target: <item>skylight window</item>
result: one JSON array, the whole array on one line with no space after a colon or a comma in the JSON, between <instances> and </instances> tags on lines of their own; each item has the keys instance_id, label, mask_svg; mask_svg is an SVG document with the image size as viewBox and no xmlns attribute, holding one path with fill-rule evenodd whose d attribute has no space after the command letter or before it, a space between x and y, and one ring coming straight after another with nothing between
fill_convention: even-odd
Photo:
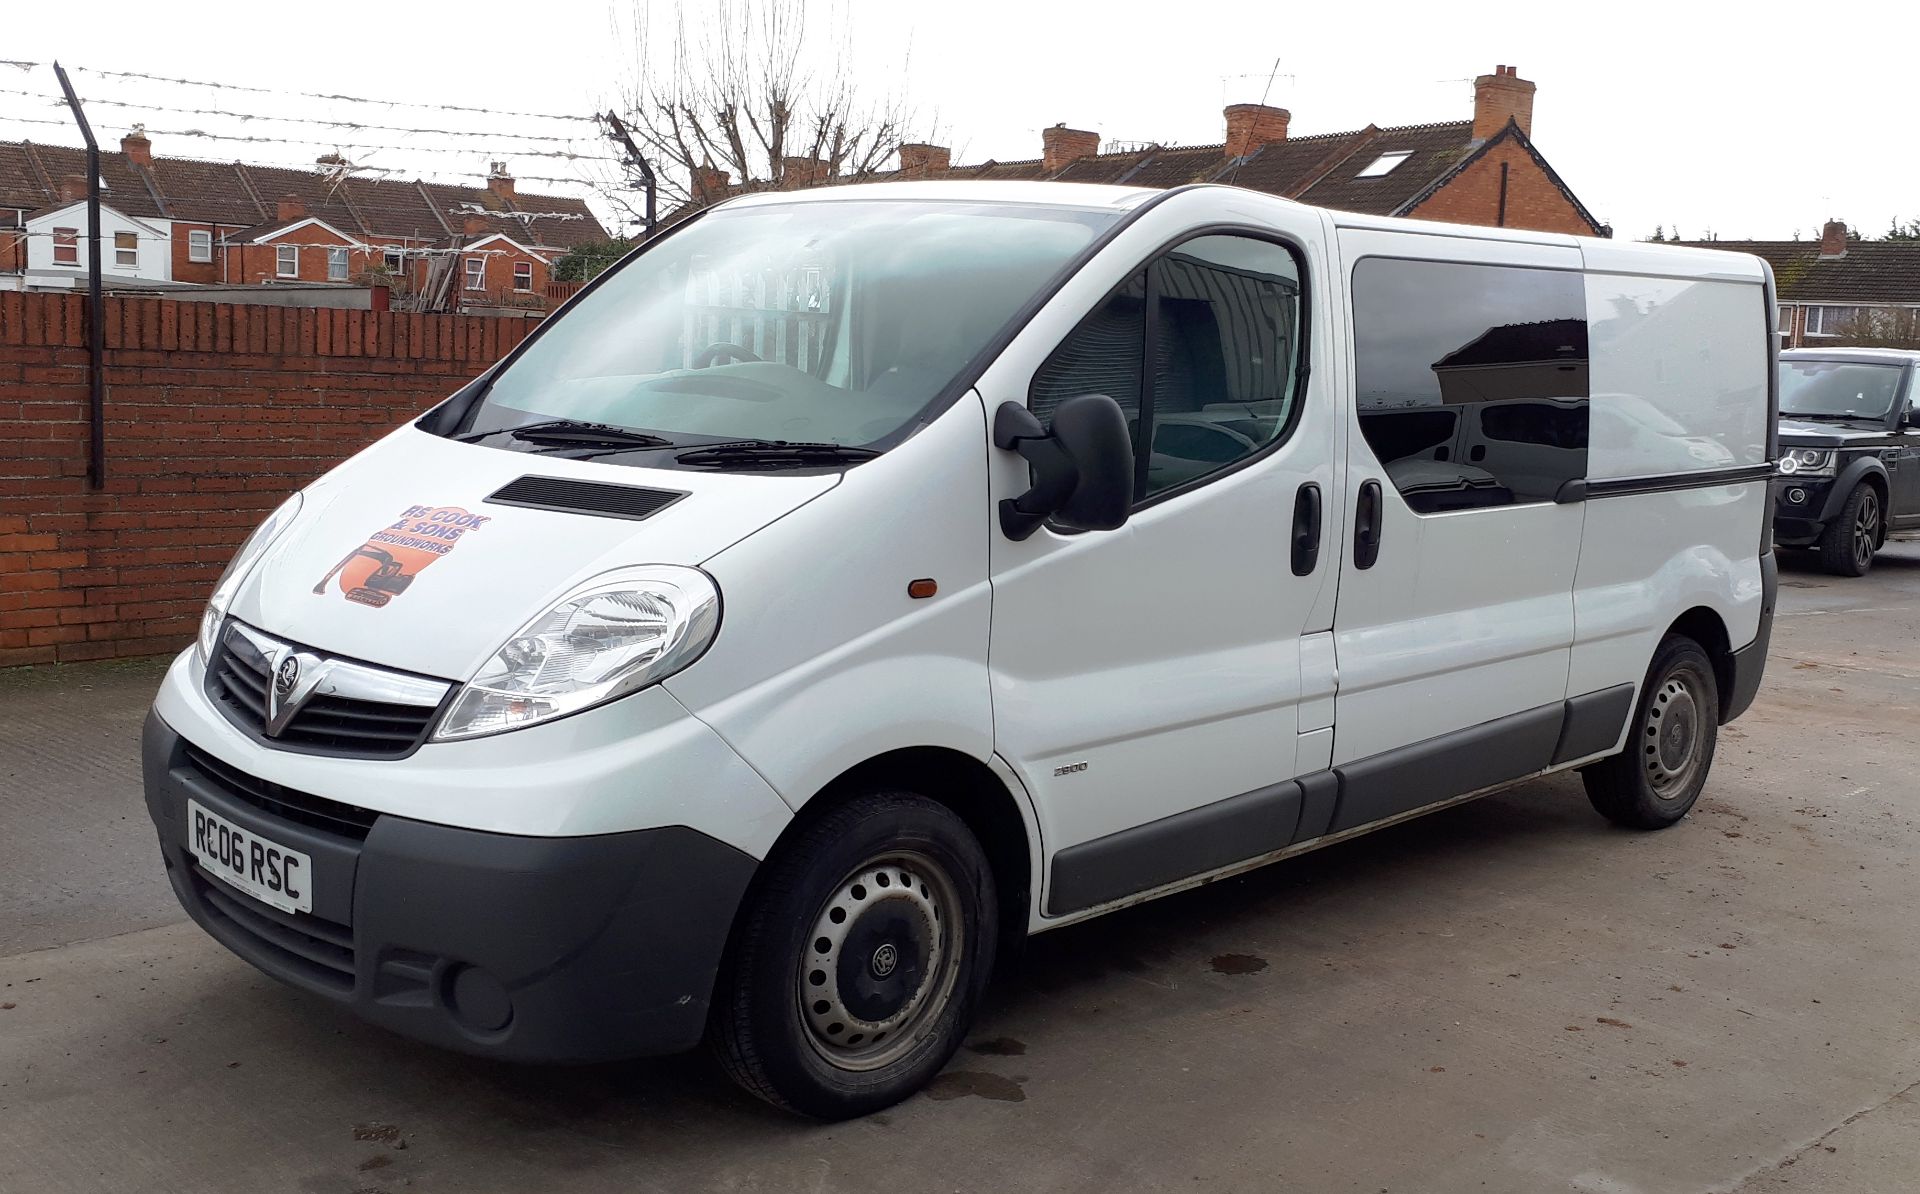
<instances>
[{"instance_id":1,"label":"skylight window","mask_svg":"<svg viewBox=\"0 0 1920 1194\"><path fill-rule=\"evenodd\" d=\"M1396 151L1383 154L1373 161L1356 175L1357 178L1366 178L1379 177L1389 174L1412 155L1412 151Z\"/></svg>"}]
</instances>

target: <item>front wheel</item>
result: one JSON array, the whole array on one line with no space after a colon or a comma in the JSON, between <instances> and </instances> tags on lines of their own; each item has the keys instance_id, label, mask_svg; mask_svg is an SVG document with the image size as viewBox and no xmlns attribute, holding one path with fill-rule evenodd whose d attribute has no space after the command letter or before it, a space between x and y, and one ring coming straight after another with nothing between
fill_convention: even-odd
<instances>
[{"instance_id":1,"label":"front wheel","mask_svg":"<svg viewBox=\"0 0 1920 1194\"><path fill-rule=\"evenodd\" d=\"M1884 531L1879 493L1872 484L1860 482L1849 495L1840 511L1823 533L1818 546L1823 568L1833 574L1852 577L1864 576L1871 567Z\"/></svg>"},{"instance_id":2,"label":"front wheel","mask_svg":"<svg viewBox=\"0 0 1920 1194\"><path fill-rule=\"evenodd\" d=\"M843 1120L879 1110L913 1094L939 1072L962 1042L991 971L998 929L994 878L984 852L964 822L947 807L915 793L880 792L851 799L808 826L774 857L739 926L713 1014L710 1037L724 1068L746 1090L778 1106L820 1119Z\"/></svg>"},{"instance_id":3,"label":"front wheel","mask_svg":"<svg viewBox=\"0 0 1920 1194\"><path fill-rule=\"evenodd\" d=\"M1670 634L1660 643L1644 683L1623 751L1581 771L1592 806L1614 824L1637 829L1661 829L1676 823L1692 808L1706 780L1716 749L1719 703L1712 662L1698 644L1683 635Z\"/></svg>"}]
</instances>

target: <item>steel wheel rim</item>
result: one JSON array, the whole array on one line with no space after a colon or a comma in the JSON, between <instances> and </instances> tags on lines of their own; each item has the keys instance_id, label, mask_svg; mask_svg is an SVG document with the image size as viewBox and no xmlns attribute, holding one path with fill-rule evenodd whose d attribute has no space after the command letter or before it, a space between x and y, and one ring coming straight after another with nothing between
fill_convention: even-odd
<instances>
[{"instance_id":1,"label":"steel wheel rim","mask_svg":"<svg viewBox=\"0 0 1920 1194\"><path fill-rule=\"evenodd\" d=\"M1703 688L1690 668L1672 671L1657 687L1649 701L1642 736L1642 759L1647 781L1657 799L1674 800L1686 794L1702 764L1705 707Z\"/></svg>"},{"instance_id":2,"label":"steel wheel rim","mask_svg":"<svg viewBox=\"0 0 1920 1194\"><path fill-rule=\"evenodd\" d=\"M1853 545L1856 564L1864 567L1870 562L1877 549L1879 518L1877 495L1870 489L1866 489L1854 523L1853 534Z\"/></svg>"},{"instance_id":3,"label":"steel wheel rim","mask_svg":"<svg viewBox=\"0 0 1920 1194\"><path fill-rule=\"evenodd\" d=\"M840 881L815 916L796 973L797 1010L810 1045L821 1058L838 1069L860 1072L883 1068L911 1052L937 1024L954 991L968 944L958 888L942 864L917 851L892 851L863 863Z\"/></svg>"}]
</instances>

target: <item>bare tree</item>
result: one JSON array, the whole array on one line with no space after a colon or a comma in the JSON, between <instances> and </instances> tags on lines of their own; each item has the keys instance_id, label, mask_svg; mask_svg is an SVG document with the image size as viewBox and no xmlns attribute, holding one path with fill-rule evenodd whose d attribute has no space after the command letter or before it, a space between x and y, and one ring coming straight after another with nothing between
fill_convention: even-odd
<instances>
[{"instance_id":1,"label":"bare tree","mask_svg":"<svg viewBox=\"0 0 1920 1194\"><path fill-rule=\"evenodd\" d=\"M1896 307L1859 307L1854 316L1841 324L1832 343L1849 346L1906 349L1920 349L1920 308Z\"/></svg>"},{"instance_id":2,"label":"bare tree","mask_svg":"<svg viewBox=\"0 0 1920 1194\"><path fill-rule=\"evenodd\" d=\"M662 209L715 195L695 181L697 172L724 171L733 190L781 189L870 176L890 165L916 117L899 84L863 85L844 14L835 13L825 29L819 28L822 6L799 0L710 0L700 7L674 5L670 16L660 21L645 0L633 0L630 26L619 33L634 39L633 76L621 86L619 108L632 137L655 166ZM637 216L631 197L609 194L609 199Z\"/></svg>"}]
</instances>

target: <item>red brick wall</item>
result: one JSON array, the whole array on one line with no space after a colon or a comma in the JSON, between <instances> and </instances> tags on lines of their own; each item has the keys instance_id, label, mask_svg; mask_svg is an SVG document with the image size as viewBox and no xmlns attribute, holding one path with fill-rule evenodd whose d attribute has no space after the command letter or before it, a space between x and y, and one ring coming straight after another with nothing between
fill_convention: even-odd
<instances>
[{"instance_id":1,"label":"red brick wall","mask_svg":"<svg viewBox=\"0 0 1920 1194\"><path fill-rule=\"evenodd\" d=\"M1493 226L1499 211L1500 166L1503 162L1509 166L1505 227L1591 236L1598 232L1525 150L1512 141L1499 144L1409 214L1414 218Z\"/></svg>"},{"instance_id":2,"label":"red brick wall","mask_svg":"<svg viewBox=\"0 0 1920 1194\"><path fill-rule=\"evenodd\" d=\"M170 247L172 259L172 277L174 281L204 284L218 283L224 281L219 241L223 232L238 231L234 226L175 221L172 226ZM197 262L190 260L189 230L207 231L210 235L209 261Z\"/></svg>"},{"instance_id":3,"label":"red brick wall","mask_svg":"<svg viewBox=\"0 0 1920 1194\"><path fill-rule=\"evenodd\" d=\"M530 254L523 253L497 239L471 254L461 253L456 299L461 302L516 306L543 306L546 285L550 277L550 269L547 263ZM467 289L466 262L477 257L485 262L484 291ZM532 278L530 287L523 292L514 288L514 271L516 263L531 264Z\"/></svg>"},{"instance_id":4,"label":"red brick wall","mask_svg":"<svg viewBox=\"0 0 1920 1194\"><path fill-rule=\"evenodd\" d=\"M535 325L529 320L108 298L105 304L107 487L98 493L86 486L88 404L85 300L82 296L0 292L0 666L150 654L176 650L191 640L204 599L240 540L285 495L446 395L510 349Z\"/></svg>"}]
</instances>

